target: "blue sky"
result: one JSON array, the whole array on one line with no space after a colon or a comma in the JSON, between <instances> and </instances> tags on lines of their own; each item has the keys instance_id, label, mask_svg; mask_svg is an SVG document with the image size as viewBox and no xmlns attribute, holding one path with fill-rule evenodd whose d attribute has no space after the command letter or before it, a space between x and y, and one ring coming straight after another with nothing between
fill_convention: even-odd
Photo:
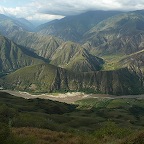
<instances>
[{"instance_id":1,"label":"blue sky","mask_svg":"<svg viewBox=\"0 0 144 144\"><path fill-rule=\"evenodd\" d=\"M73 15L82 13L87 11L94 10L117 10L126 11L139 10L144 9L144 0L0 0L0 13L7 15L12 15L12 16L25 18L29 20L44 21L51 21L51 20L63 18L65 16Z\"/></svg>"},{"instance_id":2,"label":"blue sky","mask_svg":"<svg viewBox=\"0 0 144 144\"><path fill-rule=\"evenodd\" d=\"M0 5L2 6L12 8L10 7L14 8L19 6L23 6L33 1L31 0L0 0Z\"/></svg>"}]
</instances>

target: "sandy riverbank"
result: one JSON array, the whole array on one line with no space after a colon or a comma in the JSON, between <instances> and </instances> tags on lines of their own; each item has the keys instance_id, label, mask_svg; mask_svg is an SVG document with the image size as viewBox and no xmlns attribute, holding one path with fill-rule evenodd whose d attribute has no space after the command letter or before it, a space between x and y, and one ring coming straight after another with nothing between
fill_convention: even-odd
<instances>
[{"instance_id":1,"label":"sandy riverbank","mask_svg":"<svg viewBox=\"0 0 144 144\"><path fill-rule=\"evenodd\" d=\"M26 92L17 91L5 90L1 90L3 91L11 94L18 97L22 97L26 99L40 98L45 99L55 100L57 101L69 103L74 103L74 102L82 99L91 98L107 98L111 99L122 98L135 98L144 99L144 94L142 95L132 95L118 96L103 94L87 94L80 92L70 92L62 94L61 93L57 94L51 94L47 93L38 95L34 95Z\"/></svg>"}]
</instances>

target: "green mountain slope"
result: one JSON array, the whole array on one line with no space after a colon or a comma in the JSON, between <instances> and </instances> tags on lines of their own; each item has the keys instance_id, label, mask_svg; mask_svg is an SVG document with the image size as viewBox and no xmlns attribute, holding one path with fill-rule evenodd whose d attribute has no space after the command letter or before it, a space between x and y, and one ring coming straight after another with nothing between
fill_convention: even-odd
<instances>
[{"instance_id":1,"label":"green mountain slope","mask_svg":"<svg viewBox=\"0 0 144 144\"><path fill-rule=\"evenodd\" d=\"M40 33L46 35L53 35L58 37L62 39L68 41L66 40L76 41L76 42L81 40L83 34L93 27L94 25L103 20L114 15L121 13L122 12L114 11L91 11L78 15L72 16L68 16L60 20L55 20L52 22L44 24L38 27L37 30Z\"/></svg>"},{"instance_id":2,"label":"green mountain slope","mask_svg":"<svg viewBox=\"0 0 144 144\"><path fill-rule=\"evenodd\" d=\"M126 94L139 94L144 92L144 88L141 84L141 80L140 80L138 75L137 74L134 70L132 71L126 68L114 71L102 71L78 74L67 71L65 69L59 68L56 67L51 65L45 64L40 64L34 66L26 67L6 76L1 79L1 85L5 88L21 90L27 91L38 92L45 92L66 91L76 91L95 92L121 95Z\"/></svg>"},{"instance_id":3,"label":"green mountain slope","mask_svg":"<svg viewBox=\"0 0 144 144\"><path fill-rule=\"evenodd\" d=\"M9 17L2 14L0 14L0 33L4 35L5 36L7 36L11 33L25 31L32 31L32 29L27 23L29 22L25 23L23 22L21 18L21 20L19 19Z\"/></svg>"},{"instance_id":4,"label":"green mountain slope","mask_svg":"<svg viewBox=\"0 0 144 144\"><path fill-rule=\"evenodd\" d=\"M101 70L102 66L104 63L103 59L96 57L88 53L88 51L84 49L82 49L78 51L71 60L65 67L66 69L77 72L84 72L97 71Z\"/></svg>"},{"instance_id":5,"label":"green mountain slope","mask_svg":"<svg viewBox=\"0 0 144 144\"><path fill-rule=\"evenodd\" d=\"M128 12L130 13L126 13L119 15L115 16L101 22L94 27L88 32L85 34L84 39L86 41L91 45L91 47L90 51L95 54L98 55L116 55L123 54L123 55L127 54L131 54L138 51L143 49L144 31L144 16L139 14L137 14L134 12Z\"/></svg>"},{"instance_id":6,"label":"green mountain slope","mask_svg":"<svg viewBox=\"0 0 144 144\"><path fill-rule=\"evenodd\" d=\"M140 51L136 53L130 55L120 61L119 62L118 64L122 67L130 67L128 68L132 70L131 71L136 73L139 78L139 81L141 81L141 87L143 87L144 89L144 50Z\"/></svg>"},{"instance_id":7,"label":"green mountain slope","mask_svg":"<svg viewBox=\"0 0 144 144\"><path fill-rule=\"evenodd\" d=\"M44 91L49 91L51 90L51 86L54 80L56 69L57 71L57 67L47 64L40 64L38 65L30 66L20 69L9 75L8 75L3 79L4 85L5 86L9 88L15 88L21 90L26 90L37 91L41 91L46 92ZM13 84L11 86L11 84L13 80Z\"/></svg>"},{"instance_id":8,"label":"green mountain slope","mask_svg":"<svg viewBox=\"0 0 144 144\"><path fill-rule=\"evenodd\" d=\"M81 45L73 42L68 41L68 42L63 43L56 51L51 60L52 60L51 63L52 64L59 66L61 66L61 67L68 64L77 52L81 49L82 49Z\"/></svg>"},{"instance_id":9,"label":"green mountain slope","mask_svg":"<svg viewBox=\"0 0 144 144\"><path fill-rule=\"evenodd\" d=\"M40 56L44 57L45 58L51 59L51 58L55 52L58 47L63 43L63 41L55 37L51 36L46 36L40 35L36 33L28 32L25 31L20 33L18 32L14 33L10 35L9 34L9 38L13 40L15 42L30 49L36 53Z\"/></svg>"},{"instance_id":10,"label":"green mountain slope","mask_svg":"<svg viewBox=\"0 0 144 144\"><path fill-rule=\"evenodd\" d=\"M79 72L83 72L96 71L101 69L101 67L104 62L101 58L96 57L88 53L88 51L84 49L83 48L81 45L73 42L65 42L58 48L52 58L50 63L57 66L65 68L72 71Z\"/></svg>"},{"instance_id":11,"label":"green mountain slope","mask_svg":"<svg viewBox=\"0 0 144 144\"><path fill-rule=\"evenodd\" d=\"M23 31L24 32L16 32L9 35L10 38L17 43L28 48L40 56L51 60L51 64L69 69L74 71L81 72L93 71L100 70L103 62L99 59L85 52L82 55L82 49L81 45L73 42L65 42L65 43L61 40L55 37L51 36L45 36L35 33ZM79 54L80 54L82 59L80 59Z\"/></svg>"},{"instance_id":12,"label":"green mountain slope","mask_svg":"<svg viewBox=\"0 0 144 144\"><path fill-rule=\"evenodd\" d=\"M133 65L137 66L142 69L144 68L144 50L140 50L142 51L139 51L130 55L123 59L119 61L119 64L123 67L132 66Z\"/></svg>"},{"instance_id":13,"label":"green mountain slope","mask_svg":"<svg viewBox=\"0 0 144 144\"><path fill-rule=\"evenodd\" d=\"M0 36L0 71L3 72L9 72L20 68L23 67L30 65L42 63L44 62L44 59L38 56L32 52L21 46L19 46L6 38L2 36Z\"/></svg>"}]
</instances>

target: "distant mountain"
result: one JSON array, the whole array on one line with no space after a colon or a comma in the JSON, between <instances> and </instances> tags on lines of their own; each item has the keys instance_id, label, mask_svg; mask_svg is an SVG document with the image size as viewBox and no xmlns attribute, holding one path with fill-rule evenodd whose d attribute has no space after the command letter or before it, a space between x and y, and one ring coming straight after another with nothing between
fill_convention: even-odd
<instances>
[{"instance_id":1,"label":"distant mountain","mask_svg":"<svg viewBox=\"0 0 144 144\"><path fill-rule=\"evenodd\" d=\"M129 55L125 58L121 60L120 60L119 64L123 67L132 66L136 66L144 70L144 50L140 50L142 51L139 51L130 55Z\"/></svg>"},{"instance_id":2,"label":"distant mountain","mask_svg":"<svg viewBox=\"0 0 144 144\"><path fill-rule=\"evenodd\" d=\"M66 17L60 20L55 20L38 28L38 32L30 32L25 26L29 25L26 21L21 19L21 22L7 17L1 14L0 29L1 33L10 39L0 36L0 72L13 72L1 78L0 84L6 88L37 92L73 91L81 91L114 94L118 95L129 94L139 94L144 93L144 48L144 18L143 11L129 12L125 13L117 12L95 11L97 12L89 12L79 15L70 17ZM63 39L60 39L46 34L52 34ZM76 43L71 41L78 41L83 44ZM22 21L27 24L22 25ZM63 40L69 40L73 40L64 42ZM46 64L47 60L51 64Z\"/></svg>"},{"instance_id":3,"label":"distant mountain","mask_svg":"<svg viewBox=\"0 0 144 144\"><path fill-rule=\"evenodd\" d=\"M12 33L17 32L26 31L30 31L32 30L29 26L28 24L24 24L27 22L21 22L25 20L20 19L22 20L18 19L9 17L2 14L0 14L0 33L5 36L7 36Z\"/></svg>"},{"instance_id":4,"label":"distant mountain","mask_svg":"<svg viewBox=\"0 0 144 144\"><path fill-rule=\"evenodd\" d=\"M86 50L80 45L76 43L72 42L68 41L70 42L66 42L61 45L60 46L56 51L52 58L50 63L57 66L65 68L72 71L79 72L97 71L101 69L102 65L105 62L100 58L96 57L88 53L88 51Z\"/></svg>"},{"instance_id":5,"label":"distant mountain","mask_svg":"<svg viewBox=\"0 0 144 144\"><path fill-rule=\"evenodd\" d=\"M55 20L39 26L39 27L35 28L37 29L35 30L41 34L48 35L53 35L62 39L66 41L68 40L77 42L80 41L84 33L85 33L90 29L101 21L110 17L122 13L118 11L91 11L79 15L73 16L69 16L59 20Z\"/></svg>"},{"instance_id":6,"label":"distant mountain","mask_svg":"<svg viewBox=\"0 0 144 144\"><path fill-rule=\"evenodd\" d=\"M45 58L51 60L51 64L62 67L79 72L86 71L90 71L100 70L101 66L103 60L101 60L89 54L87 53L89 52L84 52L81 56L82 59L79 59L79 55L82 48L81 45L73 42L65 42L65 43L61 40L55 37L51 36L44 36L36 33L24 32L20 32L22 33L17 33L10 35L14 38L11 38L17 43L28 48L40 56ZM78 65L83 67L83 70L73 67L74 65L77 67ZM77 61L73 60L75 59L79 60ZM73 62L70 61L72 60Z\"/></svg>"},{"instance_id":7,"label":"distant mountain","mask_svg":"<svg viewBox=\"0 0 144 144\"><path fill-rule=\"evenodd\" d=\"M141 87L141 82L139 78L135 72L130 71L126 68L114 71L102 71L86 73L80 73L78 74L67 71L65 69L59 68L56 67L48 64L40 64L38 65L37 65L26 67L17 71L6 76L1 79L0 84L5 88L20 90L30 91L31 92L42 92L71 91L76 91L93 92L100 93L115 94L119 95L128 94L140 94L144 92L144 88L142 85Z\"/></svg>"},{"instance_id":8,"label":"distant mountain","mask_svg":"<svg viewBox=\"0 0 144 144\"><path fill-rule=\"evenodd\" d=\"M143 40L144 42L144 16L136 13L134 12L130 12L122 14L121 14L107 19L101 22L94 27L88 32L84 35L84 41L86 41L85 48L88 48L91 52L92 53L96 55L112 55L121 54L125 55L126 54L128 55L143 49L144 45ZM90 45L91 47L88 46Z\"/></svg>"},{"instance_id":9,"label":"distant mountain","mask_svg":"<svg viewBox=\"0 0 144 144\"><path fill-rule=\"evenodd\" d=\"M67 69L71 71L78 72L85 72L98 71L102 69L102 65L104 64L104 60L98 57L92 55L88 53L88 51L84 49L82 49L78 51L71 60L65 67Z\"/></svg>"},{"instance_id":10,"label":"distant mountain","mask_svg":"<svg viewBox=\"0 0 144 144\"><path fill-rule=\"evenodd\" d=\"M30 31L34 31L35 26L29 21L24 18L16 18L16 20L25 25L26 27L27 25L27 27Z\"/></svg>"},{"instance_id":11,"label":"distant mountain","mask_svg":"<svg viewBox=\"0 0 144 144\"><path fill-rule=\"evenodd\" d=\"M52 36L45 36L32 32L22 31L20 32L14 32L8 35L8 38L12 40L16 43L25 47L26 47L40 56L48 59L52 59L51 58L55 52L56 50L63 42L62 40Z\"/></svg>"},{"instance_id":12,"label":"distant mountain","mask_svg":"<svg viewBox=\"0 0 144 144\"><path fill-rule=\"evenodd\" d=\"M78 51L83 48L80 46L82 45L69 41L68 42L62 43L63 44L59 46L61 47L57 47L59 48L55 51L55 53L52 58L51 60L51 64L52 64L62 67L65 65L67 65Z\"/></svg>"},{"instance_id":13,"label":"distant mountain","mask_svg":"<svg viewBox=\"0 0 144 144\"><path fill-rule=\"evenodd\" d=\"M30 65L32 65L40 63L44 63L44 59L38 56L32 52L23 47L18 45L6 38L2 36L0 36L0 72L10 72L23 67Z\"/></svg>"},{"instance_id":14,"label":"distant mountain","mask_svg":"<svg viewBox=\"0 0 144 144\"><path fill-rule=\"evenodd\" d=\"M144 10L137 10L132 12L139 14L144 15Z\"/></svg>"}]
</instances>

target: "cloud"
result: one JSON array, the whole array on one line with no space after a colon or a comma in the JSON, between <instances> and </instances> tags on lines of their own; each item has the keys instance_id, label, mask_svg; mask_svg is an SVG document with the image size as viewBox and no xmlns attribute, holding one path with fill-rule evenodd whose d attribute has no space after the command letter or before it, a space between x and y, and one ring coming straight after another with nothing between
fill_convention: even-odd
<instances>
[{"instance_id":1,"label":"cloud","mask_svg":"<svg viewBox=\"0 0 144 144\"><path fill-rule=\"evenodd\" d=\"M124 10L122 11L137 10L144 9L144 0L25 0L25 4L22 5L22 0L21 3L22 6L18 5L14 7L10 7L2 6L0 8L0 13L6 14L8 15L9 14L13 15L17 17L22 17L26 18L30 20L45 20L49 21L55 19L59 19L65 16L73 15L82 13L87 11L94 10ZM5 1L5 3L8 1L4 0L0 0L1 1ZM12 1L16 1L18 0L14 0Z\"/></svg>"},{"instance_id":2,"label":"cloud","mask_svg":"<svg viewBox=\"0 0 144 144\"><path fill-rule=\"evenodd\" d=\"M41 13L38 11L38 7L30 6L21 7L9 8L0 6L0 13L3 14L10 16L14 16L19 18L23 17L21 18L26 18L28 20L32 20L43 21L41 22L46 21L50 21L56 19L60 19L64 17L65 16L57 15L49 14Z\"/></svg>"},{"instance_id":3,"label":"cloud","mask_svg":"<svg viewBox=\"0 0 144 144\"><path fill-rule=\"evenodd\" d=\"M26 17L26 19L31 20L45 21L50 21L56 19L60 19L64 17L65 16L54 15L44 14L40 13L36 13L36 14Z\"/></svg>"},{"instance_id":4,"label":"cloud","mask_svg":"<svg viewBox=\"0 0 144 144\"><path fill-rule=\"evenodd\" d=\"M65 15L63 16L79 14L80 13L91 10L124 10L122 11L137 10L144 9L144 1L142 0L66 0L60 0L62 1L56 0L43 0L43 2L38 1L44 6L40 8L39 11L43 13L54 14Z\"/></svg>"}]
</instances>

